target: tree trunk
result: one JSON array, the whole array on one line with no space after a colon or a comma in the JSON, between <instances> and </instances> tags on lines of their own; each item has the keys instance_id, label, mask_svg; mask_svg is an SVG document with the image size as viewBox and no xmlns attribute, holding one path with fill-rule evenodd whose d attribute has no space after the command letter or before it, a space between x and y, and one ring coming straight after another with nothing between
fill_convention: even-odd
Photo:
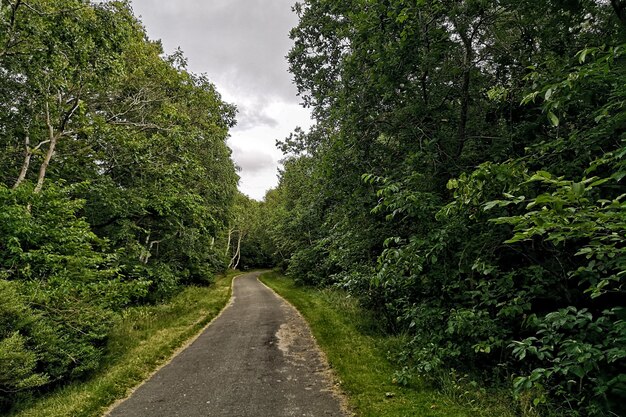
<instances>
[{"instance_id":1,"label":"tree trunk","mask_svg":"<svg viewBox=\"0 0 626 417\"><path fill-rule=\"evenodd\" d=\"M67 125L70 121L73 115L79 107L80 101L80 92L73 100L73 106L65 114L60 124L57 132L55 132L50 113L49 103L46 100L45 109L46 123L48 130L49 146L40 168L37 184L33 193L39 193L42 189L48 167L55 150L57 142L63 135L68 133L66 130ZM63 101L61 96L59 93L59 105L61 105Z\"/></svg>"},{"instance_id":2,"label":"tree trunk","mask_svg":"<svg viewBox=\"0 0 626 417\"><path fill-rule=\"evenodd\" d=\"M44 159L40 167L38 179L37 184L34 190L34 193L39 193L42 189L48 166L52 157L54 153L58 138L58 134L55 134L53 125L51 121L49 107L48 103L46 103L46 122L48 129L49 141L49 146Z\"/></svg>"},{"instance_id":3,"label":"tree trunk","mask_svg":"<svg viewBox=\"0 0 626 417\"><path fill-rule=\"evenodd\" d=\"M242 237L242 233L240 229L238 232L238 237L237 246L235 251L229 263L228 267L229 269L231 268L235 269L238 265L240 258L240 248Z\"/></svg>"},{"instance_id":4,"label":"tree trunk","mask_svg":"<svg viewBox=\"0 0 626 417\"><path fill-rule=\"evenodd\" d=\"M611 4L618 18L623 25L626 25L626 1L622 0L611 0Z\"/></svg>"},{"instance_id":5,"label":"tree trunk","mask_svg":"<svg viewBox=\"0 0 626 417\"><path fill-rule=\"evenodd\" d=\"M225 256L228 256L229 250L230 250L231 238L234 229L229 228L228 231L227 246L226 244ZM229 265L230 267L230 264Z\"/></svg>"},{"instance_id":6,"label":"tree trunk","mask_svg":"<svg viewBox=\"0 0 626 417\"><path fill-rule=\"evenodd\" d=\"M25 140L25 154L23 164L19 175L17 179L12 188L15 189L24 181L29 169L31 160L33 153L39 149L44 145L50 143L50 140L46 140L41 142L34 148L30 149L30 140L29 135L26 135Z\"/></svg>"},{"instance_id":7,"label":"tree trunk","mask_svg":"<svg viewBox=\"0 0 626 417\"><path fill-rule=\"evenodd\" d=\"M12 188L16 189L24 180L28 171L29 166L32 155L32 151L30 148L30 139L28 133L25 138L25 152L24 159L20 173L17 179Z\"/></svg>"},{"instance_id":8,"label":"tree trunk","mask_svg":"<svg viewBox=\"0 0 626 417\"><path fill-rule=\"evenodd\" d=\"M243 234L240 231L238 238L236 254L236 261L233 267L233 269L236 269L238 266L240 259L241 255L240 253L240 249L242 237Z\"/></svg>"},{"instance_id":9,"label":"tree trunk","mask_svg":"<svg viewBox=\"0 0 626 417\"><path fill-rule=\"evenodd\" d=\"M466 33L459 31L460 36L463 42L465 48L463 62L463 69L461 89L461 104L459 117L458 134L457 158L461 156L467 137L467 126L469 102L470 97L469 92L471 80L472 44L471 40Z\"/></svg>"}]
</instances>

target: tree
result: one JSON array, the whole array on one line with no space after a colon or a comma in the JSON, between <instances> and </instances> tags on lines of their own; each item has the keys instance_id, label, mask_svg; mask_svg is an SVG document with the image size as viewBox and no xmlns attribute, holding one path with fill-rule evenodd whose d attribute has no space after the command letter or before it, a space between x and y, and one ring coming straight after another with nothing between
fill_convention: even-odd
<instances>
[{"instance_id":1,"label":"tree","mask_svg":"<svg viewBox=\"0 0 626 417\"><path fill-rule=\"evenodd\" d=\"M221 244L236 196L237 174L225 141L235 121L235 107L224 102L207 77L188 72L182 51L165 57L159 43L150 41L126 1L94 2L83 0L41 1L7 0L0 3L0 299L11 301L0 308L0 358L12 366L0 369L0 411L8 408L19 398L83 376L99 368L105 355L107 338L117 314L127 306L163 300L176 292L181 284L210 283L214 272L225 268Z\"/></svg>"},{"instance_id":2,"label":"tree","mask_svg":"<svg viewBox=\"0 0 626 417\"><path fill-rule=\"evenodd\" d=\"M287 58L305 105L312 107L317 121L311 132L296 132L280 145L290 154L278 188L266 197L277 213L270 227L274 246L295 278L314 285L337 284L349 290L378 316L389 331L411 334L399 364L411 375L433 376L449 365L500 383L516 373L513 391L533 396L536 405L572 415L600 415L621 410L623 313L614 300L623 296L620 271L623 267L619 231L623 227L621 182L623 135L623 23L621 2L573 1L355 1L338 3L310 0L294 7L301 20L291 33L295 45Z\"/></svg>"}]
</instances>

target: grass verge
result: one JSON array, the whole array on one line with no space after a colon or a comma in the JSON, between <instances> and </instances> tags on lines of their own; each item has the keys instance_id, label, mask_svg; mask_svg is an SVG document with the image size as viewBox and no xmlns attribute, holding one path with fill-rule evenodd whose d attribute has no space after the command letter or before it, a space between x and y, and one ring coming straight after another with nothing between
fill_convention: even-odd
<instances>
[{"instance_id":1,"label":"grass verge","mask_svg":"<svg viewBox=\"0 0 626 417\"><path fill-rule=\"evenodd\" d=\"M88 379L71 383L44 396L26 403L18 404L9 416L14 417L88 417L101 416L112 403L127 396L133 388L143 381L156 369L167 362L177 349L194 336L218 314L230 299L232 278L239 272L231 272L224 276L219 276L211 287L188 287L167 303L151 306L133 307L124 311L121 318L112 330L109 341L107 354L103 361L105 365Z\"/></svg>"},{"instance_id":2,"label":"grass verge","mask_svg":"<svg viewBox=\"0 0 626 417\"><path fill-rule=\"evenodd\" d=\"M275 272L262 274L261 280L296 307L308 322L314 335L336 374L353 410L361 417L425 417L514 416L510 402L496 395L484 393L477 389L471 393L458 379L445 384L443 389L452 391L444 394L416 380L411 386L403 387L393 383L394 366L388 359L388 352L399 340L381 334L373 328L374 319L360 308L356 301L335 290L321 290L298 286L291 280Z\"/></svg>"}]
</instances>

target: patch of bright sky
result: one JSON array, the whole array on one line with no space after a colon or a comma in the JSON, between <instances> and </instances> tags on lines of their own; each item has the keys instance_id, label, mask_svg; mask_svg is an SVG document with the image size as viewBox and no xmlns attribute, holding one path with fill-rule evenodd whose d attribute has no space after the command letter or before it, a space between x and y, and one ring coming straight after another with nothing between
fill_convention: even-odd
<instances>
[{"instance_id":1,"label":"patch of bright sky","mask_svg":"<svg viewBox=\"0 0 626 417\"><path fill-rule=\"evenodd\" d=\"M285 57L293 43L288 36L289 30L297 24L297 18L291 10L293 0L180 0L174 1L152 0L133 0L132 4L135 14L140 16L150 38L161 40L166 53L170 53L180 47L188 59L189 69L196 73L206 73L226 101L238 105L238 124L232 131L228 142L233 152L233 159L240 168L240 191L254 199L261 200L267 190L276 186L278 181L277 172L282 154L275 146L275 142L286 137L298 126L307 129L312 123L309 110L300 106Z\"/></svg>"}]
</instances>

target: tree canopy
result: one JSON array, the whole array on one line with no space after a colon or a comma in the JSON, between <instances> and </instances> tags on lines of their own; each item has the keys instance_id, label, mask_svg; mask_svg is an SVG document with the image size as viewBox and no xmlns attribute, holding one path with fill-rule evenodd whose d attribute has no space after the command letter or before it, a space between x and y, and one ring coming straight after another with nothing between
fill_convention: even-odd
<instances>
[{"instance_id":1,"label":"tree canopy","mask_svg":"<svg viewBox=\"0 0 626 417\"><path fill-rule=\"evenodd\" d=\"M595 416L624 414L626 386L626 330L624 296L626 208L623 182L626 132L625 2L611 1L356 0L348 1L306 0L294 6L300 21L290 34L295 43L287 59L304 104L312 109L317 122L309 132L297 131L279 144L287 156L278 188L267 193L265 204L271 210L266 224L276 262L302 283L343 287L376 313L389 332L409 334L409 340L399 357L398 382L419 375L436 380L447 368L461 369L494 384L507 383L519 400L520 411Z\"/></svg>"},{"instance_id":2,"label":"tree canopy","mask_svg":"<svg viewBox=\"0 0 626 417\"><path fill-rule=\"evenodd\" d=\"M223 250L236 199L238 175L225 142L235 121L235 107L224 102L207 76L189 73L183 53L165 55L159 42L150 41L127 1L47 0L8 0L0 3L0 300L0 410L10 406L15 399L34 390L44 390L98 368L104 353L108 332L119 311L126 306L159 301L172 295L183 284L209 284L215 272L226 269L229 261Z\"/></svg>"}]
</instances>

